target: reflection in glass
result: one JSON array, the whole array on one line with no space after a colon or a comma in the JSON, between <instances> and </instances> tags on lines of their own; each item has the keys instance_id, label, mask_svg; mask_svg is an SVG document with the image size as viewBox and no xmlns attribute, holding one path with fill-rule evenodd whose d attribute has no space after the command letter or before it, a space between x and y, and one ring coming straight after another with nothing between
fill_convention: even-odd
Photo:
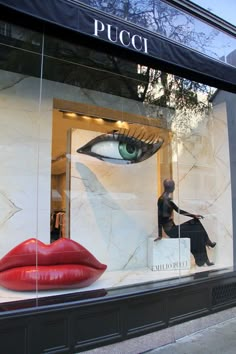
<instances>
[{"instance_id":1,"label":"reflection in glass","mask_svg":"<svg viewBox=\"0 0 236 354\"><path fill-rule=\"evenodd\" d=\"M122 2L118 0L109 0L105 1L101 0L97 1L91 0L81 0L86 4L103 11L122 18L136 24L153 32L157 33L185 46L198 51L218 60L224 61L231 64L236 65L236 59L233 64L230 60L228 62L227 56L236 49L236 42L235 38L226 33L187 13L172 6L161 0L154 0L147 2L140 0L133 0Z\"/></svg>"}]
</instances>

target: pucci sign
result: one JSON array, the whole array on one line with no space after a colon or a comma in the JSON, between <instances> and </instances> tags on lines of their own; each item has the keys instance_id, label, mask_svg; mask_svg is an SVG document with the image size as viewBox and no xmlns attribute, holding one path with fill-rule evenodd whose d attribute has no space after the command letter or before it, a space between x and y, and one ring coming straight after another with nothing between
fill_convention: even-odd
<instances>
[{"instance_id":1,"label":"pucci sign","mask_svg":"<svg viewBox=\"0 0 236 354\"><path fill-rule=\"evenodd\" d=\"M135 24L99 10L90 7L79 1L53 0L48 1L28 0L0 0L1 14L5 8L9 8L23 14L57 26L77 32L84 36L97 39L127 49L140 55L148 57L161 70L170 72L174 72L191 80L198 81L225 91L236 92L236 72L235 67L217 60L209 57L193 49L187 47L162 36L154 31L139 27ZM102 43L97 46L102 47Z\"/></svg>"},{"instance_id":2,"label":"pucci sign","mask_svg":"<svg viewBox=\"0 0 236 354\"><path fill-rule=\"evenodd\" d=\"M94 30L93 35L98 38L104 38L109 41L113 43L121 45L121 46L133 49L139 52L144 52L142 53L148 54L148 39L136 33L132 33L128 30L119 28L118 26L113 25L109 23L102 22L101 20L95 19L94 20Z\"/></svg>"}]
</instances>

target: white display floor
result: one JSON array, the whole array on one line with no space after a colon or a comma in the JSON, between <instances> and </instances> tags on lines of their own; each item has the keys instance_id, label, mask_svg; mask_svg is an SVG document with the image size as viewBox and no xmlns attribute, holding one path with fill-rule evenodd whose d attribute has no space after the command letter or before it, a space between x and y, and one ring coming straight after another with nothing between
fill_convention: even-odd
<instances>
[{"instance_id":1,"label":"white display floor","mask_svg":"<svg viewBox=\"0 0 236 354\"><path fill-rule=\"evenodd\" d=\"M116 271L108 271L103 274L95 283L88 287L80 289L59 290L47 291L39 291L36 297L36 292L21 292L11 291L4 288L0 287L0 303L5 303L11 301L16 301L21 300L38 298L50 296L60 295L70 293L81 292L100 289L112 289L124 286L141 284L141 283L161 281L166 280L170 280L174 278L178 278L187 276L202 272L219 270L223 268L215 265L208 267L207 266L199 267L192 265L190 270L157 271L153 271L148 268L140 269L136 270Z\"/></svg>"}]
</instances>

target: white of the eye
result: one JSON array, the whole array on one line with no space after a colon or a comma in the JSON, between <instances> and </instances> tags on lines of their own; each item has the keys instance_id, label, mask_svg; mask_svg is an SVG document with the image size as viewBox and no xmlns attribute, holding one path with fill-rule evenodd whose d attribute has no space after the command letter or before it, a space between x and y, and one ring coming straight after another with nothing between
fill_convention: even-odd
<instances>
[{"instance_id":1,"label":"white of the eye","mask_svg":"<svg viewBox=\"0 0 236 354\"><path fill-rule=\"evenodd\" d=\"M122 158L119 152L118 145L119 147L119 142L115 141L102 141L104 142L99 142L95 144L91 147L91 152L95 153L98 155L100 155L109 158L120 159Z\"/></svg>"}]
</instances>

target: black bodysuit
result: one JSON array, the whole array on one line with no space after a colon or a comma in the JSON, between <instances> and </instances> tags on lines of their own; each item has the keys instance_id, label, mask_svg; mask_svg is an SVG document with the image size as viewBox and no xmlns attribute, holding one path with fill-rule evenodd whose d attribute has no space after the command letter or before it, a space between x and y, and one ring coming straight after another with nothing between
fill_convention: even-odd
<instances>
[{"instance_id":1,"label":"black bodysuit","mask_svg":"<svg viewBox=\"0 0 236 354\"><path fill-rule=\"evenodd\" d=\"M209 260L207 255L206 246L210 240L206 231L198 218L194 218L194 215L178 208L172 200L167 193L163 193L158 200L158 217L159 237L162 238L162 227L166 234L171 238L190 238L191 252L195 259L196 265L200 266L204 265ZM179 225L175 225L173 218L173 210L180 214L191 217L192 218L188 221Z\"/></svg>"}]
</instances>

